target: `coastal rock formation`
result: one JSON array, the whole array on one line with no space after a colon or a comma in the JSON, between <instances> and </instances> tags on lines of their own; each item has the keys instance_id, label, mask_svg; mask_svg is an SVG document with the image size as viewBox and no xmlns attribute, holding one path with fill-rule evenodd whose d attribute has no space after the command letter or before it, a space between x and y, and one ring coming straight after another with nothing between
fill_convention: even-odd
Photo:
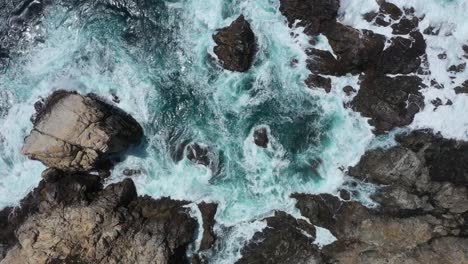
<instances>
[{"instance_id":1,"label":"coastal rock formation","mask_svg":"<svg viewBox=\"0 0 468 264\"><path fill-rule=\"evenodd\" d=\"M257 232L249 243L242 251L242 258L235 263L238 264L262 263L271 264L296 263L299 264L310 264L321 263L320 254L317 246L312 244L315 238L315 227L302 220L298 220L291 216L283 212L277 211L273 217L266 218L267 227L261 232Z\"/></svg>"},{"instance_id":2,"label":"coastal rock formation","mask_svg":"<svg viewBox=\"0 0 468 264\"><path fill-rule=\"evenodd\" d=\"M6 256L0 262L5 264L24 263L165 263L181 263L186 261L186 247L193 241L197 222L189 216L188 209L183 206L187 203L166 198L155 200L148 197L138 197L133 182L128 179L116 184L112 184L103 189L99 178L93 175L79 174L56 173L55 176L42 181L39 185L23 202L26 207L8 208L1 211L0 225L8 224L7 232L2 232L0 244L7 248Z\"/></svg>"},{"instance_id":3,"label":"coastal rock formation","mask_svg":"<svg viewBox=\"0 0 468 264\"><path fill-rule=\"evenodd\" d=\"M214 203L207 203L203 202L198 205L198 207L202 215L203 227L203 233L201 242L199 250L202 251L210 249L216 241L216 237L213 229L215 222L215 216L217 211L218 205Z\"/></svg>"},{"instance_id":4,"label":"coastal rock formation","mask_svg":"<svg viewBox=\"0 0 468 264\"><path fill-rule=\"evenodd\" d=\"M214 47L214 53L215 53L225 69L232 71L245 72L251 67L257 50L255 36L248 21L246 21L243 15L241 15L227 27L218 30L218 31L213 37L214 41L218 45Z\"/></svg>"},{"instance_id":5,"label":"coastal rock formation","mask_svg":"<svg viewBox=\"0 0 468 264\"><path fill-rule=\"evenodd\" d=\"M22 149L22 153L32 159L40 161L49 167L56 168L67 171L87 171L100 168L98 167L107 161L109 157L127 150L132 144L139 144L143 136L143 131L140 125L130 116L119 109L105 102L94 95L90 94L83 96L75 92L61 91L56 91L46 99L45 103L40 103L35 106L38 111L34 121L34 128L26 139Z\"/></svg>"},{"instance_id":6,"label":"coastal rock formation","mask_svg":"<svg viewBox=\"0 0 468 264\"><path fill-rule=\"evenodd\" d=\"M352 102L352 106L354 110L361 112L363 116L371 118L368 122L375 127L374 133L381 134L390 130L396 127L400 127L408 125L413 121L415 114L419 112L424 106L424 98L419 91L424 85L419 77L413 76L403 76L391 77L380 75L365 75L360 83L361 87L358 93L354 98Z\"/></svg>"},{"instance_id":7,"label":"coastal rock formation","mask_svg":"<svg viewBox=\"0 0 468 264\"><path fill-rule=\"evenodd\" d=\"M297 26L301 26L305 28L305 32L310 35L315 35L323 31L328 25L328 23L335 21L338 12L340 0L313 0L309 1L295 0L280 0L280 11L287 19L289 26L292 27L297 22Z\"/></svg>"},{"instance_id":8,"label":"coastal rock formation","mask_svg":"<svg viewBox=\"0 0 468 264\"><path fill-rule=\"evenodd\" d=\"M377 263L454 263L468 263L467 233L468 219L468 196L467 181L468 169L466 161L468 157L468 142L445 139L438 135L434 135L431 131L420 130L396 137L400 145L387 149L377 149L368 151L357 165L349 169L349 175L361 180L382 186L371 197L380 204L377 208L368 208L355 201L346 201L329 194L312 195L306 194L294 194L293 198L297 199L297 208L313 224L327 228L338 240L326 246L320 251L325 263L344 263L348 264Z\"/></svg>"}]
</instances>

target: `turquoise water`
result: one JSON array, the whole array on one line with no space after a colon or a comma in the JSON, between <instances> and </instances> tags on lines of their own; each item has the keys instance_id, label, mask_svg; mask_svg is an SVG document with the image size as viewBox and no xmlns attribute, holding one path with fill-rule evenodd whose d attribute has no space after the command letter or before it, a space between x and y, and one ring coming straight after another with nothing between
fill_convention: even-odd
<instances>
[{"instance_id":1,"label":"turquoise water","mask_svg":"<svg viewBox=\"0 0 468 264\"><path fill-rule=\"evenodd\" d=\"M110 99L112 93L120 98L119 106L134 116L145 128L146 142L114 169L111 181L121 180L123 168L140 169L143 173L134 177L139 193L158 197L165 196L197 202L210 200L220 204L216 217L221 238L213 257L217 263L230 263L238 256L240 247L262 225L259 220L277 210L284 210L296 214L290 194L294 192L335 192L344 180L342 169L357 162L372 138L370 129L363 118L343 107L343 100L337 95L307 89L302 81L307 77L304 49L310 44L300 29L290 30L279 12L277 1L261 0L249 1L193 0L145 2L135 14L137 18L125 18L100 7L83 4L78 6L55 6L49 9L44 24L45 41L34 45L15 58L5 73L0 76L1 99L0 106L4 105L0 121L0 207L17 203L40 179L40 172L45 168L38 162L29 161L18 154L23 138L31 128L29 119L34 111L33 104L40 97L46 97L53 89L74 89L84 93L93 92ZM234 73L221 69L214 58L212 35L216 29L228 25L242 12L250 22L257 38L259 50L252 69L246 73ZM175 146L184 142L196 142L209 146L219 169L215 172L202 166L194 164L185 158L178 162L173 159ZM257 147L253 142L253 130L259 126L268 128L270 143L267 149ZM299 62L294 66L290 63L294 60Z\"/></svg>"}]
</instances>

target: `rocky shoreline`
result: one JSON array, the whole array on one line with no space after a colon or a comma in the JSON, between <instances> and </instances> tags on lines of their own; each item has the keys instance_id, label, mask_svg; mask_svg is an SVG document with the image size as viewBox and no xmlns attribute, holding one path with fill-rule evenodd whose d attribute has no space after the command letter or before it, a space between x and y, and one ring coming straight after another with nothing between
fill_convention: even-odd
<instances>
[{"instance_id":1,"label":"rocky shoreline","mask_svg":"<svg viewBox=\"0 0 468 264\"><path fill-rule=\"evenodd\" d=\"M22 153L32 159L41 161L48 167L39 185L22 200L20 206L3 208L0 213L0 263L210 263L205 255L218 241L214 229L217 204L204 203L197 205L203 219L200 227L187 206L191 201L178 201L167 198L156 199L138 195L133 181L129 179L103 187L113 165L127 150L143 141L143 129L133 117L93 94L83 95L67 91L56 91L45 100L35 104L34 128L26 139ZM351 179L343 187L339 195L295 193L291 196L304 219L297 219L281 210L264 219L268 226L246 243L238 263L411 264L468 264L468 142L444 138L430 130L417 130L396 135L397 146L368 150L357 165L346 170ZM423 34L436 34L431 30L420 31L418 27L420 19L412 9L402 9L385 1L379 1L379 12L366 14L366 20L378 26L391 28L393 36L389 39L371 31L352 28L337 21L340 0L280 0L280 10L290 27L302 26L313 41L320 34L327 38L334 53L313 48L307 51L310 75L305 82L311 89L322 88L329 92L331 88L330 78L349 74L359 76L359 91L347 86L349 94L356 93L349 106L369 119L376 136L411 124L416 114L424 108L424 98L420 90L427 86L420 77L427 74L426 45ZM245 17L241 15L227 27L212 34L216 46L214 52L222 67L229 71L246 72L254 63L257 50L255 35ZM21 37L21 27L38 19L46 2L24 1L11 11L15 16L0 14L0 20L18 24L16 30L0 27L0 35L9 35L10 39L0 39L0 70L8 59L12 41ZM209 148L196 144L188 145L188 160L215 170ZM354 185L360 182L374 184L378 190L370 197L379 205L373 209L358 203L360 193L354 191ZM317 227L327 228L338 240L328 245L316 246ZM269 143L266 127L254 131L254 143L265 149ZM200 247L188 253L198 234L202 234ZM464 93L462 86L456 92Z\"/></svg>"}]
</instances>

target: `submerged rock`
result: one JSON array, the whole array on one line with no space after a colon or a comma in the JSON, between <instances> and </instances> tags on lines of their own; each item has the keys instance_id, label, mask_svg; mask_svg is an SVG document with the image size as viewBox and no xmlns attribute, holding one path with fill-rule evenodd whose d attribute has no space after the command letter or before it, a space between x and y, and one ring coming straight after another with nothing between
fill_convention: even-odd
<instances>
[{"instance_id":1,"label":"submerged rock","mask_svg":"<svg viewBox=\"0 0 468 264\"><path fill-rule=\"evenodd\" d=\"M415 114L419 112L424 106L424 99L422 95L419 91L424 85L419 77L413 76L402 76L392 77L384 76L364 75L358 94L354 98L352 102L353 109L361 113L366 117L370 117L369 123L375 127L375 133L380 134L390 130L396 127L400 127L408 125L413 121Z\"/></svg>"},{"instance_id":2,"label":"submerged rock","mask_svg":"<svg viewBox=\"0 0 468 264\"><path fill-rule=\"evenodd\" d=\"M55 181L43 182L27 197L34 197L33 204L34 209L21 207L16 209L19 215L29 215L21 221L4 218L5 210L0 213L0 222L7 221L15 231L13 235L16 240L10 247L5 257L0 263L110 263L181 263L186 261L186 248L193 240L197 222L188 215L188 209L183 207L186 203L165 198L157 200L146 197L138 197L133 182L127 179L122 182L110 185L103 189L97 176L87 175L63 174Z\"/></svg>"},{"instance_id":3,"label":"submerged rock","mask_svg":"<svg viewBox=\"0 0 468 264\"><path fill-rule=\"evenodd\" d=\"M312 244L315 239L315 227L302 220L298 220L291 216L283 212L277 211L273 217L266 218L267 226L263 231L256 233L252 239L241 252L243 256L235 263L238 264L263 263L274 264L294 263L301 264L308 264L321 263L318 247Z\"/></svg>"},{"instance_id":4,"label":"submerged rock","mask_svg":"<svg viewBox=\"0 0 468 264\"><path fill-rule=\"evenodd\" d=\"M267 129L263 127L262 128L258 128L254 130L254 134L253 135L254 139L254 143L258 146L265 148L267 148L269 142L268 133Z\"/></svg>"},{"instance_id":5,"label":"submerged rock","mask_svg":"<svg viewBox=\"0 0 468 264\"><path fill-rule=\"evenodd\" d=\"M255 36L248 21L246 21L243 15L241 15L227 27L218 30L218 32L212 37L217 44L214 48L214 53L215 53L225 69L232 71L245 72L251 67L257 50Z\"/></svg>"},{"instance_id":6,"label":"submerged rock","mask_svg":"<svg viewBox=\"0 0 468 264\"><path fill-rule=\"evenodd\" d=\"M90 94L83 96L75 92L57 91L48 97L38 113L34 122L34 128L26 138L21 152L31 159L38 160L50 167L68 171L86 171L98 169L99 165L106 162L110 156L120 153L128 149L131 145L139 144L143 136L143 131L140 125L130 116L119 109L106 103L97 97Z\"/></svg>"}]
</instances>

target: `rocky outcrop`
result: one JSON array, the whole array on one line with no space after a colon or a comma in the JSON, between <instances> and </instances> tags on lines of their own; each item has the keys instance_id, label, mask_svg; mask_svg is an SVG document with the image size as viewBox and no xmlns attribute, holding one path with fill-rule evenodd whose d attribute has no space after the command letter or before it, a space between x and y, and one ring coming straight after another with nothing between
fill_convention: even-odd
<instances>
[{"instance_id":1,"label":"rocky outcrop","mask_svg":"<svg viewBox=\"0 0 468 264\"><path fill-rule=\"evenodd\" d=\"M105 263L182 263L186 261L186 248L193 240L197 222L190 217L184 202L171 200L167 198L156 200L146 197L138 197L133 182L127 179L122 182L110 185L103 189L98 176L78 174L57 173L43 181L39 185L21 204L29 206L3 210L0 214L0 224L7 223L9 227L6 240L3 231L0 243L8 246L7 254L0 263Z\"/></svg>"},{"instance_id":2,"label":"rocky outcrop","mask_svg":"<svg viewBox=\"0 0 468 264\"><path fill-rule=\"evenodd\" d=\"M403 76L391 77L380 75L365 75L360 84L360 88L358 94L354 98L352 102L352 106L354 110L361 112L363 116L371 118L368 122L375 127L375 133L380 134L386 132L396 127L400 127L408 125L413 121L414 117L420 110L424 108L424 98L419 91L424 85L419 77L413 76Z\"/></svg>"},{"instance_id":3,"label":"rocky outcrop","mask_svg":"<svg viewBox=\"0 0 468 264\"><path fill-rule=\"evenodd\" d=\"M199 250L202 251L210 249L216 241L216 237L215 233L213 229L215 222L215 216L217 211L218 205L214 203L207 203L203 202L198 205L200 211L202 216L203 228L203 233L201 242Z\"/></svg>"},{"instance_id":4,"label":"rocky outcrop","mask_svg":"<svg viewBox=\"0 0 468 264\"><path fill-rule=\"evenodd\" d=\"M298 220L291 216L283 212L277 211L273 217L266 218L267 227L261 232L257 232L249 243L242 251L242 258L235 263L240 264L261 263L270 264L296 263L299 264L310 264L321 263L318 247L312 244L315 238L315 227L302 220Z\"/></svg>"},{"instance_id":5,"label":"rocky outcrop","mask_svg":"<svg viewBox=\"0 0 468 264\"><path fill-rule=\"evenodd\" d=\"M263 127L261 127L256 129L255 128L253 135L254 139L254 143L258 146L263 148L267 148L269 141L267 128Z\"/></svg>"},{"instance_id":6,"label":"rocky outcrop","mask_svg":"<svg viewBox=\"0 0 468 264\"><path fill-rule=\"evenodd\" d=\"M422 80L414 76L414 73L427 74L428 70L425 39L418 29L419 22L422 18L416 17L414 8L406 8L402 10L394 4L379 0L380 11L366 14L363 17L370 23L392 27L394 36L388 39L384 36L368 30L360 30L339 23L336 18L339 5L339 1L327 0L307 1L283 0L280 9L291 27L297 22L301 26L306 27L305 33L314 38L320 33L328 39L333 52L310 47L306 52L308 56L307 66L311 73L305 81L309 88L323 88L327 92L331 91L331 80L328 76L361 75L361 87L350 105L357 111L370 118L369 123L375 127L375 133L380 134L397 127L405 126L411 123L415 114L424 107L423 98L419 90L422 86ZM400 76L394 77L389 74Z\"/></svg>"},{"instance_id":7,"label":"rocky outcrop","mask_svg":"<svg viewBox=\"0 0 468 264\"><path fill-rule=\"evenodd\" d=\"M254 59L257 48L256 43L255 36L248 21L246 21L243 15L241 15L227 27L218 30L218 32L212 37L217 45L213 48L215 53L225 69L232 71L245 72L251 67Z\"/></svg>"},{"instance_id":8,"label":"rocky outcrop","mask_svg":"<svg viewBox=\"0 0 468 264\"><path fill-rule=\"evenodd\" d=\"M141 127L133 118L117 108L105 102L92 94L83 96L75 92L61 91L56 91L46 99L44 103L35 104L37 111L34 123L34 128L26 139L22 149L22 153L32 159L40 161L49 167L56 168L67 171L87 171L97 169L113 155L121 153L128 149L131 145L139 144L143 135L143 131Z\"/></svg>"},{"instance_id":9,"label":"rocky outcrop","mask_svg":"<svg viewBox=\"0 0 468 264\"><path fill-rule=\"evenodd\" d=\"M310 35L315 35L321 32L327 27L329 22L335 22L340 4L340 0L313 0L309 1L295 0L280 0L280 11L287 19L289 26L291 27L297 23L297 26L305 27L305 32Z\"/></svg>"},{"instance_id":10,"label":"rocky outcrop","mask_svg":"<svg viewBox=\"0 0 468 264\"><path fill-rule=\"evenodd\" d=\"M294 194L298 208L303 216L307 217L311 223L329 229L338 240L319 251L325 263L367 264L376 263L409 263L413 264L430 263L468 263L467 235L468 195L467 182L468 168L465 162L468 158L468 142L445 139L429 131L421 130L396 137L399 145L388 149L377 149L368 151L357 165L349 169L349 175L360 180L376 184L381 187L371 196L380 205L376 208L368 208L355 201L346 201L329 194L312 195L304 194Z\"/></svg>"}]
</instances>

